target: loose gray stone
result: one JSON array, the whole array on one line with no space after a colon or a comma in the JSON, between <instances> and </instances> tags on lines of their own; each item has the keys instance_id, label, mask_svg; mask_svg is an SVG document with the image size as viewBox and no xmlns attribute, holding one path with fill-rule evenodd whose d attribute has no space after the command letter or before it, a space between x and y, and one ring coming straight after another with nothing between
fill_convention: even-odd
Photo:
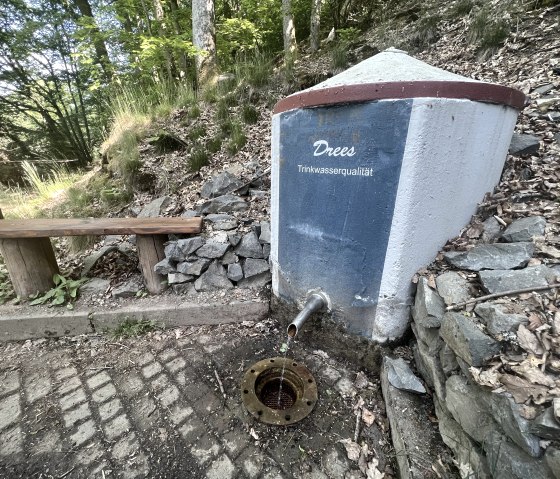
<instances>
[{"instance_id":1,"label":"loose gray stone","mask_svg":"<svg viewBox=\"0 0 560 479\"><path fill-rule=\"evenodd\" d=\"M446 272L436 277L436 283L438 294L443 298L444 302L448 305L454 304L466 301L471 298L469 282L457 273L449 271L451 272Z\"/></svg>"},{"instance_id":2,"label":"loose gray stone","mask_svg":"<svg viewBox=\"0 0 560 479\"><path fill-rule=\"evenodd\" d=\"M462 477L475 479L489 479L492 477L484 453L477 443L470 438L463 430L459 424L448 414L436 397L434 400L436 414L439 420L438 424L440 433L443 441L454 453L459 464L459 468L463 473Z\"/></svg>"},{"instance_id":3,"label":"loose gray stone","mask_svg":"<svg viewBox=\"0 0 560 479\"><path fill-rule=\"evenodd\" d=\"M265 286L272 281L270 270L262 273L252 277L243 279L238 282L237 285L239 288L250 289L259 289Z\"/></svg>"},{"instance_id":4,"label":"loose gray stone","mask_svg":"<svg viewBox=\"0 0 560 479\"><path fill-rule=\"evenodd\" d=\"M560 423L555 419L553 407L549 407L531 423L530 430L532 433L542 438L552 440L558 440L560 437Z\"/></svg>"},{"instance_id":5,"label":"loose gray stone","mask_svg":"<svg viewBox=\"0 0 560 479\"><path fill-rule=\"evenodd\" d=\"M225 214L210 214L205 217L206 220L212 223L214 230L229 230L233 229L237 227L237 219L233 216Z\"/></svg>"},{"instance_id":6,"label":"loose gray stone","mask_svg":"<svg viewBox=\"0 0 560 479\"><path fill-rule=\"evenodd\" d=\"M213 259L222 257L230 246L229 243L223 243L216 241L211 240L206 242L203 246L196 251L196 255L200 257L209 258Z\"/></svg>"},{"instance_id":7,"label":"loose gray stone","mask_svg":"<svg viewBox=\"0 0 560 479\"><path fill-rule=\"evenodd\" d=\"M383 359L387 365L388 380L392 386L398 389L414 393L421 394L425 393L426 391L422 383L414 374L407 363L402 358L392 359L387 357Z\"/></svg>"},{"instance_id":8,"label":"loose gray stone","mask_svg":"<svg viewBox=\"0 0 560 479\"><path fill-rule=\"evenodd\" d=\"M197 251L203 245L204 241L200 236L183 239L177 241L177 245L182 252L185 258Z\"/></svg>"},{"instance_id":9,"label":"loose gray stone","mask_svg":"<svg viewBox=\"0 0 560 479\"><path fill-rule=\"evenodd\" d=\"M247 258L244 263L244 274L245 278L249 278L255 276L264 272L269 271L269 265L267 261L263 259L259 259Z\"/></svg>"},{"instance_id":10,"label":"loose gray stone","mask_svg":"<svg viewBox=\"0 0 560 479\"><path fill-rule=\"evenodd\" d=\"M181 217L186 218L191 218L200 216L197 211L193 210L185 210L181 215Z\"/></svg>"},{"instance_id":11,"label":"loose gray stone","mask_svg":"<svg viewBox=\"0 0 560 479\"><path fill-rule=\"evenodd\" d=\"M223 257L222 256L221 262L223 265L227 265L232 264L238 262L238 258L236 254L231 251L227 251Z\"/></svg>"},{"instance_id":12,"label":"loose gray stone","mask_svg":"<svg viewBox=\"0 0 560 479\"><path fill-rule=\"evenodd\" d=\"M262 247L255 232L254 231L250 231L242 237L240 242L235 249L235 253L239 256L258 259L263 258L263 254Z\"/></svg>"},{"instance_id":13,"label":"loose gray stone","mask_svg":"<svg viewBox=\"0 0 560 479\"><path fill-rule=\"evenodd\" d=\"M554 479L560 479L560 449L550 446L546 449L545 457L545 461L549 468L552 472Z\"/></svg>"},{"instance_id":14,"label":"loose gray stone","mask_svg":"<svg viewBox=\"0 0 560 479\"><path fill-rule=\"evenodd\" d=\"M487 459L494 472L494 478L499 479L551 479L551 472L543 459L535 459L508 441L507 438L497 432L493 432L482 445L487 455Z\"/></svg>"},{"instance_id":15,"label":"loose gray stone","mask_svg":"<svg viewBox=\"0 0 560 479\"><path fill-rule=\"evenodd\" d=\"M178 245L176 241L167 243L164 248L164 253L166 258L172 261L179 262L185 260L185 255L181 249Z\"/></svg>"},{"instance_id":16,"label":"loose gray stone","mask_svg":"<svg viewBox=\"0 0 560 479\"><path fill-rule=\"evenodd\" d=\"M428 347L421 341L417 341L417 343L413 349L415 361L418 371L429 386L433 388L438 398L445 401L445 386L446 378L442 369L438 356L430 353Z\"/></svg>"},{"instance_id":17,"label":"loose gray stone","mask_svg":"<svg viewBox=\"0 0 560 479\"><path fill-rule=\"evenodd\" d=\"M228 233L228 240L232 246L237 246L241 240L241 235L237 233Z\"/></svg>"},{"instance_id":18,"label":"loose gray stone","mask_svg":"<svg viewBox=\"0 0 560 479\"><path fill-rule=\"evenodd\" d=\"M472 320L459 313L449 312L444 315L440 334L442 338L453 351L461 358L471 366L482 366L488 358L489 359L500 352L500 346L495 340L488 336L478 329Z\"/></svg>"},{"instance_id":19,"label":"loose gray stone","mask_svg":"<svg viewBox=\"0 0 560 479\"><path fill-rule=\"evenodd\" d=\"M554 398L553 401L553 410L556 420L560 422L560 398Z\"/></svg>"},{"instance_id":20,"label":"loose gray stone","mask_svg":"<svg viewBox=\"0 0 560 479\"><path fill-rule=\"evenodd\" d=\"M501 232L501 226L499 222L492 215L482 223L484 228L482 235L482 240L486 243L492 242L500 236Z\"/></svg>"},{"instance_id":21,"label":"loose gray stone","mask_svg":"<svg viewBox=\"0 0 560 479\"><path fill-rule=\"evenodd\" d=\"M233 195L224 195L210 200L204 203L199 207L198 211L200 214L223 213L246 211L249 207L247 203L240 197Z\"/></svg>"},{"instance_id":22,"label":"loose gray stone","mask_svg":"<svg viewBox=\"0 0 560 479\"><path fill-rule=\"evenodd\" d=\"M263 247L263 256L267 259L269 258L271 249L271 245L269 244L264 244Z\"/></svg>"},{"instance_id":23,"label":"loose gray stone","mask_svg":"<svg viewBox=\"0 0 560 479\"><path fill-rule=\"evenodd\" d=\"M459 369L459 365L455 354L451 348L450 348L445 342L439 352L440 363L445 374L448 376Z\"/></svg>"},{"instance_id":24,"label":"loose gray stone","mask_svg":"<svg viewBox=\"0 0 560 479\"><path fill-rule=\"evenodd\" d=\"M426 328L438 328L441 324L441 320L445 312L445 305L443 300L438 293L431 289L426 278L422 277L418 283L414 306L412 311L412 315L416 323Z\"/></svg>"},{"instance_id":25,"label":"loose gray stone","mask_svg":"<svg viewBox=\"0 0 560 479\"><path fill-rule=\"evenodd\" d=\"M535 88L532 93L535 93L540 95L544 95L554 89L554 84L550 83L546 83L548 84L545 84Z\"/></svg>"},{"instance_id":26,"label":"loose gray stone","mask_svg":"<svg viewBox=\"0 0 560 479\"><path fill-rule=\"evenodd\" d=\"M502 236L506 241L513 242L530 242L536 236L543 236L545 231L546 221L544 217L540 216L530 216L516 220L509 225L503 233Z\"/></svg>"},{"instance_id":27,"label":"loose gray stone","mask_svg":"<svg viewBox=\"0 0 560 479\"><path fill-rule=\"evenodd\" d=\"M429 348L430 354L436 355L444 343L441 339L439 333L439 328L425 328L417 323L412 323L411 327L417 339L423 342Z\"/></svg>"},{"instance_id":28,"label":"loose gray stone","mask_svg":"<svg viewBox=\"0 0 560 479\"><path fill-rule=\"evenodd\" d=\"M192 282L173 284L173 290L175 294L180 295L189 295L196 292L194 285Z\"/></svg>"},{"instance_id":29,"label":"loose gray stone","mask_svg":"<svg viewBox=\"0 0 560 479\"><path fill-rule=\"evenodd\" d=\"M271 236L270 223L268 222L261 222L260 225L261 232L260 233L259 240L261 243L265 243L270 244L271 240Z\"/></svg>"},{"instance_id":30,"label":"loose gray stone","mask_svg":"<svg viewBox=\"0 0 560 479\"><path fill-rule=\"evenodd\" d=\"M195 277L191 275L187 275L180 273L169 273L168 276L168 284L172 285L175 284L184 283L190 281Z\"/></svg>"},{"instance_id":31,"label":"loose gray stone","mask_svg":"<svg viewBox=\"0 0 560 479\"><path fill-rule=\"evenodd\" d=\"M97 251L84 259L83 266L81 273L82 277L89 275L88 274L98 261L106 255L118 249L116 245L106 245L101 248Z\"/></svg>"},{"instance_id":32,"label":"loose gray stone","mask_svg":"<svg viewBox=\"0 0 560 479\"><path fill-rule=\"evenodd\" d=\"M112 296L116 298L124 298L136 296L137 293L142 289L142 285L140 283L137 279L131 279L120 285L113 290Z\"/></svg>"},{"instance_id":33,"label":"loose gray stone","mask_svg":"<svg viewBox=\"0 0 560 479\"><path fill-rule=\"evenodd\" d=\"M238 263L228 264L227 275L227 277L231 280L236 282L242 279L243 277L243 271L241 265Z\"/></svg>"},{"instance_id":34,"label":"loose gray stone","mask_svg":"<svg viewBox=\"0 0 560 479\"><path fill-rule=\"evenodd\" d=\"M538 437L530 433L530 423L522 417L520 407L513 399L510 395L499 393L493 393L491 396L491 411L494 419L501 427L503 431L513 442L527 453L533 457L539 457L541 454L540 446Z\"/></svg>"},{"instance_id":35,"label":"loose gray stone","mask_svg":"<svg viewBox=\"0 0 560 479\"><path fill-rule=\"evenodd\" d=\"M515 268L525 266L534 253L534 247L533 243L525 242L523 243L499 244L483 244L476 246L470 250L465 252L449 252L444 254L445 260L455 267L475 271L479 271L485 269L490 269L494 270Z\"/></svg>"},{"instance_id":36,"label":"loose gray stone","mask_svg":"<svg viewBox=\"0 0 560 479\"><path fill-rule=\"evenodd\" d=\"M507 306L499 303L488 302L478 304L475 308L475 312L482 320L486 326L490 334L496 336L506 332L517 330L519 325L527 323L528 319L525 315L513 313L509 311Z\"/></svg>"},{"instance_id":37,"label":"loose gray stone","mask_svg":"<svg viewBox=\"0 0 560 479\"><path fill-rule=\"evenodd\" d=\"M129 256L131 256L134 252L135 251L134 247L130 242L127 241L120 243L117 245L118 251L124 255Z\"/></svg>"},{"instance_id":38,"label":"loose gray stone","mask_svg":"<svg viewBox=\"0 0 560 479\"><path fill-rule=\"evenodd\" d=\"M203 258L199 258L193 261L188 261L182 262L177 265L177 271L181 273L186 275L190 275L199 276L208 266L212 261L209 259Z\"/></svg>"},{"instance_id":39,"label":"loose gray stone","mask_svg":"<svg viewBox=\"0 0 560 479\"><path fill-rule=\"evenodd\" d=\"M512 137L511 142L509 148L509 153L513 156L519 157L525 155L529 155L536 154L538 151L540 146L540 142L539 138L532 135L514 133Z\"/></svg>"},{"instance_id":40,"label":"loose gray stone","mask_svg":"<svg viewBox=\"0 0 560 479\"><path fill-rule=\"evenodd\" d=\"M492 417L489 403L489 393L475 385L468 382L466 378L458 375L449 377L446 383L446 398L445 405L453 417L461 426L464 431L473 439L482 445L486 440L498 427Z\"/></svg>"},{"instance_id":41,"label":"loose gray stone","mask_svg":"<svg viewBox=\"0 0 560 479\"><path fill-rule=\"evenodd\" d=\"M242 187L243 186L243 182L227 171L225 171L215 176L204 184L201 190L201 198L215 198L232 192Z\"/></svg>"},{"instance_id":42,"label":"loose gray stone","mask_svg":"<svg viewBox=\"0 0 560 479\"><path fill-rule=\"evenodd\" d=\"M195 285L196 290L200 292L214 291L222 289L230 289L234 287L227 277L224 267L219 262L215 261L210 264L207 270L196 280Z\"/></svg>"},{"instance_id":43,"label":"loose gray stone","mask_svg":"<svg viewBox=\"0 0 560 479\"><path fill-rule=\"evenodd\" d=\"M110 281L102 278L95 277L90 279L87 283L83 284L79 289L80 294L101 294L108 290L110 286Z\"/></svg>"},{"instance_id":44,"label":"loose gray stone","mask_svg":"<svg viewBox=\"0 0 560 479\"><path fill-rule=\"evenodd\" d=\"M166 257L161 261L155 264L153 270L154 268L154 272L159 274L164 275L175 272L176 270L175 266L175 262Z\"/></svg>"},{"instance_id":45,"label":"loose gray stone","mask_svg":"<svg viewBox=\"0 0 560 479\"><path fill-rule=\"evenodd\" d=\"M506 291L547 286L549 282L554 280L555 274L551 269L544 265L531 266L521 270L508 270L480 271L479 276L483 289L489 293L497 293Z\"/></svg>"},{"instance_id":46,"label":"loose gray stone","mask_svg":"<svg viewBox=\"0 0 560 479\"><path fill-rule=\"evenodd\" d=\"M159 217L161 214L163 209L167 207L171 203L171 199L169 196L165 196L156 199L152 201L144 207L138 216L140 218L155 217Z\"/></svg>"}]
</instances>

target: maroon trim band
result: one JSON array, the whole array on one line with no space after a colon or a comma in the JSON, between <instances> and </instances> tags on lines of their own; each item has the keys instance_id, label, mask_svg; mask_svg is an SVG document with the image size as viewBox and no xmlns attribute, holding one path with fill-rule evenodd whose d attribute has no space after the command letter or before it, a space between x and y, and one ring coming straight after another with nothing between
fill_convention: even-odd
<instances>
[{"instance_id":1,"label":"maroon trim band","mask_svg":"<svg viewBox=\"0 0 560 479\"><path fill-rule=\"evenodd\" d=\"M398 99L427 97L440 98L467 99L475 101L506 105L519 110L524 108L526 101L525 95L520 91L512 88L494 84L478 82L425 81L414 81L410 82L392 82L346 85L314 90L306 90L280 100L275 106L274 114L298 108L306 108L345 103L362 102L383 99Z\"/></svg>"}]
</instances>

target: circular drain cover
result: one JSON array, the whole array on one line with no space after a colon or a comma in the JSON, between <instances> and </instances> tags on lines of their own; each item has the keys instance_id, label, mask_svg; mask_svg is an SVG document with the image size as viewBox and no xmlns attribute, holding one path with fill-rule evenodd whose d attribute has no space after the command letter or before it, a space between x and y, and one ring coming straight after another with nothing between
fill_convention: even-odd
<instances>
[{"instance_id":1,"label":"circular drain cover","mask_svg":"<svg viewBox=\"0 0 560 479\"><path fill-rule=\"evenodd\" d=\"M241 384L242 397L244 405L251 414L260 421L268 424L281 425L293 424L305 418L312 410L317 400L317 386L313 377L308 369L294 360L289 358L276 357L262 360L256 363L246 371Z\"/></svg>"}]
</instances>

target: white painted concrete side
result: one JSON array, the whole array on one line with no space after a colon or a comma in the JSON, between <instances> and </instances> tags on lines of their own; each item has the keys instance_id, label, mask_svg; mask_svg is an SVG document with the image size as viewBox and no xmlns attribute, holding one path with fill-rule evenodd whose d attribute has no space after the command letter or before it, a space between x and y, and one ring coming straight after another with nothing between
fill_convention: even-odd
<instances>
[{"instance_id":1,"label":"white painted concrete side","mask_svg":"<svg viewBox=\"0 0 560 479\"><path fill-rule=\"evenodd\" d=\"M365 60L341 73L308 89L309 90L318 90L327 88L368 83L391 82L426 81L474 82L481 83L476 80L452 73L427 64L410 56L405 51L390 48Z\"/></svg>"},{"instance_id":2,"label":"white painted concrete side","mask_svg":"<svg viewBox=\"0 0 560 479\"><path fill-rule=\"evenodd\" d=\"M417 270L430 263L447 240L457 235L462 227L469 222L484 194L492 190L499 180L518 113L513 108L464 100L420 98L414 101L407 138L383 275L374 325L373 340L381 342L401 336L406 329L409 319L409 307L411 300L411 278Z\"/></svg>"},{"instance_id":3,"label":"white painted concrete side","mask_svg":"<svg viewBox=\"0 0 560 479\"><path fill-rule=\"evenodd\" d=\"M278 250L279 210L280 206L279 202L280 162L280 115L278 114L273 116L272 121L271 165L271 236L272 240L271 244L270 261L272 273L272 283L273 293L278 296Z\"/></svg>"}]
</instances>

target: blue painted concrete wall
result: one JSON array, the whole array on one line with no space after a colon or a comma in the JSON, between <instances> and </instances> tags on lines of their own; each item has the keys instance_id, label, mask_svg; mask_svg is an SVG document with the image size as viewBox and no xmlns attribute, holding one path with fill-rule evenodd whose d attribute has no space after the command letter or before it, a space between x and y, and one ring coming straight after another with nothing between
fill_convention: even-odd
<instances>
[{"instance_id":1,"label":"blue painted concrete wall","mask_svg":"<svg viewBox=\"0 0 560 479\"><path fill-rule=\"evenodd\" d=\"M320 288L328 294L335 310L345 322L350 331L367 335L372 323L366 319L375 313L392 219L412 104L411 99L294 110L282 113L280 119L279 200L278 262L282 284L288 283L281 293L293 300L302 300L310 289Z\"/></svg>"}]
</instances>

